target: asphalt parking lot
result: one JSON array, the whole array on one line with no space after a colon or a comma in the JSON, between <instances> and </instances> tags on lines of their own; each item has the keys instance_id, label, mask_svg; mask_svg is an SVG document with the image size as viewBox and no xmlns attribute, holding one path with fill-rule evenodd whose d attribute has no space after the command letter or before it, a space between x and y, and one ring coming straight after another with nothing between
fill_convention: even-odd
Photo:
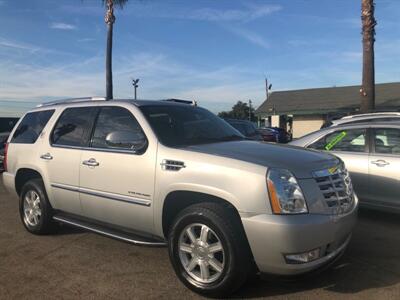
<instances>
[{"instance_id":1,"label":"asphalt parking lot","mask_svg":"<svg viewBox=\"0 0 400 300\"><path fill-rule=\"evenodd\" d=\"M29 298L52 299L56 298L69 299L83 298L110 299L153 299L166 298L170 299L199 298L183 286L175 276L169 262L166 248L150 248L134 246L94 234L68 227L64 227L55 235L41 237L32 235L25 231L19 219L17 197L5 192L0 179L0 299L20 299ZM400 299L400 216L362 210L351 243L345 255L330 269L319 274L294 281L285 281L274 279L262 280L254 279L232 297L239 298L308 299Z\"/></svg>"}]
</instances>

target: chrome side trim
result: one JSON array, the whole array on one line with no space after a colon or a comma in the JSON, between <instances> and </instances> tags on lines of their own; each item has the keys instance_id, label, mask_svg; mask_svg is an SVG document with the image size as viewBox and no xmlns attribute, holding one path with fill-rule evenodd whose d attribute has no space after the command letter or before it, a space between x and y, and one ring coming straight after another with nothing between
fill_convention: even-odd
<instances>
[{"instance_id":1,"label":"chrome side trim","mask_svg":"<svg viewBox=\"0 0 400 300\"><path fill-rule=\"evenodd\" d=\"M85 194L96 196L109 199L128 203L132 204L136 204L145 206L149 206L151 205L151 201L137 198L132 198L134 197L127 196L111 193L99 191L95 191L90 189L84 188L79 188L79 192Z\"/></svg>"},{"instance_id":2,"label":"chrome side trim","mask_svg":"<svg viewBox=\"0 0 400 300\"><path fill-rule=\"evenodd\" d=\"M61 184L55 183L51 183L52 188L53 187L62 189L75 192L79 192L79 187L68 185Z\"/></svg>"},{"instance_id":3,"label":"chrome side trim","mask_svg":"<svg viewBox=\"0 0 400 300\"><path fill-rule=\"evenodd\" d=\"M166 242L153 242L134 240L135 239L125 237L105 231L101 230L69 220L62 217L56 216L54 216L53 219L60 222L74 226L94 232L103 235L117 239L130 243L137 245L156 246L166 246Z\"/></svg>"},{"instance_id":4,"label":"chrome side trim","mask_svg":"<svg viewBox=\"0 0 400 300\"><path fill-rule=\"evenodd\" d=\"M53 183L50 185L53 187L62 189L70 191L77 192L94 196L96 196L113 200L127 203L131 204L135 204L149 207L150 205L151 207L151 201L149 200L142 199L111 193L99 191L95 191L90 189L73 186L61 184Z\"/></svg>"},{"instance_id":5,"label":"chrome side trim","mask_svg":"<svg viewBox=\"0 0 400 300\"><path fill-rule=\"evenodd\" d=\"M132 154L135 155L141 155L144 153L139 153L134 150L115 149L105 148L95 148L89 147L73 146L58 144L49 144L54 148L60 148L67 149L80 150L93 151L97 152L114 153Z\"/></svg>"}]
</instances>

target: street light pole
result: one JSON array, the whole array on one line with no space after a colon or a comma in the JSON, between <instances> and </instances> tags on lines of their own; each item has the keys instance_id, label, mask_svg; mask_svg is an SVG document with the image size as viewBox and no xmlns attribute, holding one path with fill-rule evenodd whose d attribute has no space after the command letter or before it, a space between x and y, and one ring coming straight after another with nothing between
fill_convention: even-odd
<instances>
[{"instance_id":1,"label":"street light pole","mask_svg":"<svg viewBox=\"0 0 400 300\"><path fill-rule=\"evenodd\" d=\"M137 97L137 90L138 86L139 78L137 79L132 79L132 84L134 88L134 98L136 101Z\"/></svg>"}]
</instances>

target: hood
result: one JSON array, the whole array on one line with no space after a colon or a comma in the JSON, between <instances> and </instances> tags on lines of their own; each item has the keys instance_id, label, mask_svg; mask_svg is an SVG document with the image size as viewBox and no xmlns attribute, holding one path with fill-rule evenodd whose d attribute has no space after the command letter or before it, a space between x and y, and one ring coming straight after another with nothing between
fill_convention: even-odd
<instances>
[{"instance_id":1,"label":"hood","mask_svg":"<svg viewBox=\"0 0 400 300\"><path fill-rule=\"evenodd\" d=\"M340 160L336 157L332 155L312 150L306 150L302 148L287 145L283 145L252 141L233 141L231 142L225 142L210 144L206 144L189 146L185 148L187 150L239 160L264 166L270 168L270 167L287 169L293 173L297 178L311 178L313 171L325 169L339 164Z\"/></svg>"}]
</instances>

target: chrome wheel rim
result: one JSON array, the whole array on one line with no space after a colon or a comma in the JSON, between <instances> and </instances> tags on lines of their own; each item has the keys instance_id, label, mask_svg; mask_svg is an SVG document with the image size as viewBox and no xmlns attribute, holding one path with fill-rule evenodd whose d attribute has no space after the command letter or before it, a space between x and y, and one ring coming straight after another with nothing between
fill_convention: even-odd
<instances>
[{"instance_id":1,"label":"chrome wheel rim","mask_svg":"<svg viewBox=\"0 0 400 300\"><path fill-rule=\"evenodd\" d=\"M201 283L210 283L214 282L220 278L224 270L225 264L225 254L223 246L220 239L214 231L206 225L198 223L187 225L180 235L178 245L180 261L185 270L192 278Z\"/></svg>"},{"instance_id":2,"label":"chrome wheel rim","mask_svg":"<svg viewBox=\"0 0 400 300\"><path fill-rule=\"evenodd\" d=\"M25 224L29 226L34 227L38 225L40 221L42 213L40 202L40 197L37 192L33 190L29 190L25 195L23 205L24 220Z\"/></svg>"}]
</instances>

